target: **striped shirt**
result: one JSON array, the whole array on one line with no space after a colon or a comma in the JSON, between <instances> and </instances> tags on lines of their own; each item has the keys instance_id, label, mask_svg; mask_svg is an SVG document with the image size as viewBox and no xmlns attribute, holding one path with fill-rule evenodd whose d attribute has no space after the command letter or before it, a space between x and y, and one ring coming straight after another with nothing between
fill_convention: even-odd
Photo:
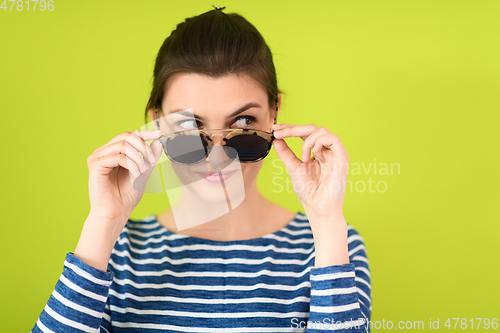
<instances>
[{"instance_id":1,"label":"striped shirt","mask_svg":"<svg viewBox=\"0 0 500 333\"><path fill-rule=\"evenodd\" d=\"M299 212L292 221L278 231L259 238L231 241L216 241L173 233L159 224L154 215L139 221L128 220L113 249L106 272L88 265L70 252L66 256L63 272L32 332L269 332L324 332L332 329L338 332L369 332L368 322L371 315L371 289L369 268L363 238L348 224L348 244L350 263L314 269L315 252L313 235L307 217Z\"/></svg>"}]
</instances>

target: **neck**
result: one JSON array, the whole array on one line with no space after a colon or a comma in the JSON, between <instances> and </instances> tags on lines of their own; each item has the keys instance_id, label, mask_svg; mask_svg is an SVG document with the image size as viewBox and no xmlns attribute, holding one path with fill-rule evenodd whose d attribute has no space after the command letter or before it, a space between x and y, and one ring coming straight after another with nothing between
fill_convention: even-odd
<instances>
[{"instance_id":1,"label":"neck","mask_svg":"<svg viewBox=\"0 0 500 333\"><path fill-rule=\"evenodd\" d=\"M272 210L273 203L263 196L258 190L255 184L245 192L245 197L239 205L230 211L200 225L189 226L189 221L197 221L196 216L197 213L203 212L203 208L199 207L192 207L187 199L180 201L173 210L176 214L170 210L162 214L161 218L165 227L173 232L195 237L223 241L251 239L260 237L263 235L274 231L272 226L264 222L269 220L269 214ZM186 212L180 219L177 212ZM177 219L174 221L174 214ZM207 209L213 210L209 206Z\"/></svg>"}]
</instances>

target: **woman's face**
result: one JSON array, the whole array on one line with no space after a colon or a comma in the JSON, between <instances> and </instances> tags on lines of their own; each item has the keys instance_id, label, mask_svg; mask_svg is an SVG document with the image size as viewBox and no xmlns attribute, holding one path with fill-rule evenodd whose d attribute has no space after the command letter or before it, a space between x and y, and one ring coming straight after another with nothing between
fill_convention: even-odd
<instances>
[{"instance_id":1,"label":"woman's face","mask_svg":"<svg viewBox=\"0 0 500 333\"><path fill-rule=\"evenodd\" d=\"M165 95L161 107L162 113L158 115L175 126L171 131L195 129L223 129L246 128L270 132L275 116L275 110L270 110L266 91L261 87L249 76L232 74L221 78L212 78L192 73L177 73L167 80ZM220 147L222 140L221 135L214 135L213 140L214 146L208 158L209 165L206 160L194 165L180 165L172 163L175 172L183 184L194 184L190 188L195 190L195 195L206 202L224 202L226 199L221 191L222 183L217 175L209 176L207 164L211 170L221 170L224 184L230 196L244 191L247 197L251 191L256 191L256 178L263 161L252 163L239 163L230 159ZM194 118L183 112L178 111L190 109ZM165 123L160 122L161 126Z\"/></svg>"}]
</instances>

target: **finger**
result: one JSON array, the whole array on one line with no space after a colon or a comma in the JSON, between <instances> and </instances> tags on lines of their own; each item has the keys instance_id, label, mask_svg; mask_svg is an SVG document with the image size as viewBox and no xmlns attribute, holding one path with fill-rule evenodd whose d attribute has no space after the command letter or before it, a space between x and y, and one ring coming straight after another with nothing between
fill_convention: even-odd
<instances>
[{"instance_id":1,"label":"finger","mask_svg":"<svg viewBox=\"0 0 500 333\"><path fill-rule=\"evenodd\" d=\"M288 172L292 172L294 167L295 166L299 163L301 163L301 161L297 158L295 154L289 147L284 140L280 139L276 139L274 140L273 141L273 145L276 152L281 161L283 162L288 171Z\"/></svg>"},{"instance_id":2,"label":"finger","mask_svg":"<svg viewBox=\"0 0 500 333\"><path fill-rule=\"evenodd\" d=\"M108 175L113 169L120 166L128 170L133 176L138 177L140 174L139 169L136 163L125 155L123 154L112 154L98 157L89 165L89 169L90 173L95 172L100 172L104 175Z\"/></svg>"},{"instance_id":3,"label":"finger","mask_svg":"<svg viewBox=\"0 0 500 333\"><path fill-rule=\"evenodd\" d=\"M346 182L349 165L349 158L344 148L339 146L342 144L336 135L326 135L318 138L316 141L315 145L312 149L315 158L319 161L321 165L325 164L327 166L320 169L323 170L329 170L326 172L333 172L333 175L343 175ZM343 148L337 150L333 148L336 147Z\"/></svg>"},{"instance_id":4,"label":"finger","mask_svg":"<svg viewBox=\"0 0 500 333\"><path fill-rule=\"evenodd\" d=\"M333 143L330 147L330 148L333 152L335 157L343 162L348 162L349 160L349 156L347 152L338 135L334 134L333 135Z\"/></svg>"},{"instance_id":5,"label":"finger","mask_svg":"<svg viewBox=\"0 0 500 333\"><path fill-rule=\"evenodd\" d=\"M127 139L124 146L125 150L124 154L129 158L133 160L138 166L141 173L146 171L149 167L152 162L150 162L153 157L153 153L142 151L142 155L140 154L136 147L132 146L130 141L128 140ZM144 143L147 147L148 146L148 150L151 150L149 146ZM130 135L129 138L131 137Z\"/></svg>"},{"instance_id":6,"label":"finger","mask_svg":"<svg viewBox=\"0 0 500 333\"><path fill-rule=\"evenodd\" d=\"M154 162L154 156L150 146L144 141L151 140L151 135L141 132L137 131L133 131L126 139L127 142L138 151L141 152L144 157L150 162ZM153 137L153 139L159 138L160 136L159 134L158 137Z\"/></svg>"},{"instance_id":7,"label":"finger","mask_svg":"<svg viewBox=\"0 0 500 333\"><path fill-rule=\"evenodd\" d=\"M300 125L288 124L283 123L281 124L274 124L273 123L272 128L276 130L281 129L288 127L298 126Z\"/></svg>"},{"instance_id":8,"label":"finger","mask_svg":"<svg viewBox=\"0 0 500 333\"><path fill-rule=\"evenodd\" d=\"M118 154L122 154L133 160L138 167L140 172L144 172L148 167L148 163L143 156L140 155L138 151L127 142L125 141L119 141L107 146L99 151L94 153L91 160L109 155Z\"/></svg>"},{"instance_id":9,"label":"finger","mask_svg":"<svg viewBox=\"0 0 500 333\"><path fill-rule=\"evenodd\" d=\"M91 154L94 154L115 143L121 141L123 141L132 133L128 131L123 133L122 133L112 138L112 139L102 146L95 149L93 153Z\"/></svg>"},{"instance_id":10,"label":"finger","mask_svg":"<svg viewBox=\"0 0 500 333\"><path fill-rule=\"evenodd\" d=\"M342 164L349 164L349 157L346 150L343 145L339 138L336 134L329 133L317 137L312 148L312 151L315 157L321 161L319 162L326 161L332 162L330 157L334 157ZM334 154L326 154L329 150Z\"/></svg>"},{"instance_id":11,"label":"finger","mask_svg":"<svg viewBox=\"0 0 500 333\"><path fill-rule=\"evenodd\" d=\"M273 134L276 138L281 139L292 137L299 137L304 140L312 133L318 128L317 126L312 124L308 125L297 125L279 124L283 126L276 128ZM274 125L273 128L274 130Z\"/></svg>"},{"instance_id":12,"label":"finger","mask_svg":"<svg viewBox=\"0 0 500 333\"><path fill-rule=\"evenodd\" d=\"M139 131L137 130L131 133L134 134L138 136L145 141L153 140L159 138L161 135L162 131L160 130L147 130Z\"/></svg>"},{"instance_id":13,"label":"finger","mask_svg":"<svg viewBox=\"0 0 500 333\"><path fill-rule=\"evenodd\" d=\"M310 158L311 154L311 150L315 144L315 142L320 136L327 135L333 136L334 135L330 132L325 127L321 127L319 128L318 128L305 139L302 145L302 162L308 162Z\"/></svg>"},{"instance_id":14,"label":"finger","mask_svg":"<svg viewBox=\"0 0 500 333\"><path fill-rule=\"evenodd\" d=\"M163 147L159 140L157 139L156 139L152 141L151 145L151 149L152 149L155 162L149 164L148 172L151 172L153 168L157 163L159 160L163 151Z\"/></svg>"},{"instance_id":15,"label":"finger","mask_svg":"<svg viewBox=\"0 0 500 333\"><path fill-rule=\"evenodd\" d=\"M151 144L151 149L153 150L153 154L155 158L155 163L158 162L163 152L163 146L160 141L159 139L155 139Z\"/></svg>"},{"instance_id":16,"label":"finger","mask_svg":"<svg viewBox=\"0 0 500 333\"><path fill-rule=\"evenodd\" d=\"M291 125L287 124L273 124L272 127L274 130L278 130Z\"/></svg>"},{"instance_id":17,"label":"finger","mask_svg":"<svg viewBox=\"0 0 500 333\"><path fill-rule=\"evenodd\" d=\"M121 141L125 141L130 135L134 133L134 135L141 137L144 140L152 140L160 137L161 135L161 131L157 130L148 130L146 131L138 131L130 132L128 131L116 136L107 143L104 145L96 149L94 152L96 152L114 143ZM147 147L143 147L146 148L147 150ZM140 149L137 150L141 151Z\"/></svg>"},{"instance_id":18,"label":"finger","mask_svg":"<svg viewBox=\"0 0 500 333\"><path fill-rule=\"evenodd\" d=\"M330 147L334 144L334 140L333 135L323 135L316 138L316 139L312 148L312 152L315 159L317 159L320 163L327 162L331 162L331 159L327 157L330 155L332 154L326 154L328 148L328 152L330 152Z\"/></svg>"},{"instance_id":19,"label":"finger","mask_svg":"<svg viewBox=\"0 0 500 333\"><path fill-rule=\"evenodd\" d=\"M161 136L161 131L159 130L146 130L144 131L133 131L135 132L139 132L139 136L144 137L144 140L152 140ZM120 141L126 140L126 139L129 135L133 133L134 132L127 131L118 135L112 139L107 143L101 147L100 148L104 147L110 144Z\"/></svg>"},{"instance_id":20,"label":"finger","mask_svg":"<svg viewBox=\"0 0 500 333\"><path fill-rule=\"evenodd\" d=\"M144 192L147 183L156 164L158 162L163 151L163 145L158 141L160 140L156 139L152 141L151 146L153 153L155 161L154 163L148 164L148 168L138 176L134 179L132 179L133 188L139 192Z\"/></svg>"}]
</instances>

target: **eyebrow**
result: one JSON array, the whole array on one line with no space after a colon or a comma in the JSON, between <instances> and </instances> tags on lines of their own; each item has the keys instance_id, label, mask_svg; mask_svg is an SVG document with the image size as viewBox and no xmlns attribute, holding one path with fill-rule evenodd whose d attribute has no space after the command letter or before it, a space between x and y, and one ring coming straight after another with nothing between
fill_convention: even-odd
<instances>
[{"instance_id":1,"label":"eyebrow","mask_svg":"<svg viewBox=\"0 0 500 333\"><path fill-rule=\"evenodd\" d=\"M260 104L253 102L249 102L237 110L230 114L227 118L231 118L253 107L259 108L263 108ZM185 109L177 108L178 109L174 109L169 113L178 113L185 116L190 117L191 117L193 114L196 119L203 120L204 118L200 116L195 113Z\"/></svg>"}]
</instances>

